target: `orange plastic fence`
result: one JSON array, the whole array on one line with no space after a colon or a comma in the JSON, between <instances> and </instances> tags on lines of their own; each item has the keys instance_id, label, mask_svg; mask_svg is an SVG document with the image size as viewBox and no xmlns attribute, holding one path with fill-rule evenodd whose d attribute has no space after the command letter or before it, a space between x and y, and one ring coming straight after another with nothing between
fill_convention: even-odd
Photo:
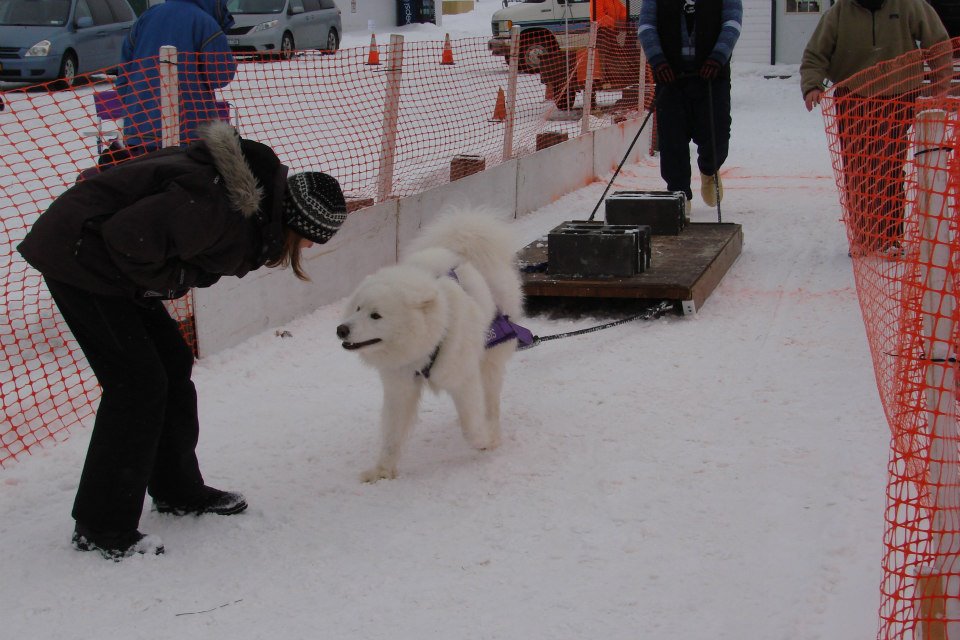
<instances>
[{"instance_id":1,"label":"orange plastic fence","mask_svg":"<svg viewBox=\"0 0 960 640\"><path fill-rule=\"evenodd\" d=\"M511 84L508 63L487 51L487 38L394 44L382 37L376 48L362 47L329 54L315 51L297 52L290 60L242 60L238 66L222 59L180 54L173 66L151 58L120 69L117 78L100 73L77 78L69 88L59 82L3 93L6 109L0 113L0 294L0 468L45 442L62 439L73 425L90 422L100 393L96 381L48 295L41 278L14 250L38 216L83 174L94 175L99 159L116 160L125 152L109 152L113 139L153 144L167 136L167 144L186 142L194 136L192 124L213 117L228 117L243 136L269 144L292 170L324 170L339 179L353 212L383 199L411 195L504 161L506 146L511 157L523 156L584 131L581 111L568 111L582 104L584 87L575 87L578 64L566 65L544 76L525 68ZM637 113L641 66L632 31L623 27L613 49L603 40L602 76L592 83L588 130ZM144 69L152 76L174 68L180 109L167 110L181 121L149 119L133 132L129 122L164 106L172 81L142 83L127 97L113 94ZM188 295L171 306L189 336L192 301ZM554 84L565 86L563 101L549 98L546 90ZM212 104L195 90L217 86ZM509 123L513 144L503 142Z\"/></svg>"},{"instance_id":2,"label":"orange plastic fence","mask_svg":"<svg viewBox=\"0 0 960 640\"><path fill-rule=\"evenodd\" d=\"M960 237L957 214L960 192L960 101L957 97L951 42L939 48L908 54L865 71L829 89L822 103L857 287L880 395L892 436L891 445L878 638L960 639L960 433L958 427L957 347L960 343L960 315L956 299L960 273Z\"/></svg>"}]
</instances>

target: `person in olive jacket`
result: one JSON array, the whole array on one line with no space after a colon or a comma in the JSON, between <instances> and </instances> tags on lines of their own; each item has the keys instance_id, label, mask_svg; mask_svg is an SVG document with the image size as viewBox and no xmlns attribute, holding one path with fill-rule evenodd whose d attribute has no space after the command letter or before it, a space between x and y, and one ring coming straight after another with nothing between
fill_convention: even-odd
<instances>
[{"instance_id":1,"label":"person in olive jacket","mask_svg":"<svg viewBox=\"0 0 960 640\"><path fill-rule=\"evenodd\" d=\"M163 553L158 537L139 533L138 525L147 491L157 511L176 515L210 513L227 515L242 512L248 504L240 493L217 490L204 484L195 451L199 430L196 389L191 379L193 353L161 301L185 295L191 287L208 287L224 276L242 276L261 267L291 267L299 279L308 279L300 264L300 249L329 240L347 216L344 198L336 179L315 171L287 176L287 169L268 146L242 138L226 123L213 123L188 147L156 151L128 161L74 185L52 203L16 248L41 275L103 390L75 501L73 545L80 550L95 550L114 561L136 553Z\"/></svg>"},{"instance_id":2,"label":"person in olive jacket","mask_svg":"<svg viewBox=\"0 0 960 640\"><path fill-rule=\"evenodd\" d=\"M800 86L807 111L819 105L828 81L843 84L833 90L832 114L835 118L844 170L845 213L849 234L851 256L878 255L895 259L902 255L903 221L905 198L904 169L910 142L908 133L914 120L915 102L923 90L931 94L946 93L953 75L952 48L948 34L936 12L925 0L838 0L821 17L805 48L800 65ZM925 61L931 70L928 88L923 87ZM912 51L912 56L900 59Z\"/></svg>"}]
</instances>

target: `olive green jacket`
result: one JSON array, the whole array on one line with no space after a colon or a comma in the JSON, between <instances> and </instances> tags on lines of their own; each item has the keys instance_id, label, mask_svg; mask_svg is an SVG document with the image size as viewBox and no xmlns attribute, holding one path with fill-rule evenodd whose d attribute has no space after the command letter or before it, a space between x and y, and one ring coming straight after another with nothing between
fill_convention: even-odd
<instances>
[{"instance_id":1,"label":"olive green jacket","mask_svg":"<svg viewBox=\"0 0 960 640\"><path fill-rule=\"evenodd\" d=\"M823 88L825 79L835 83L843 81L863 70L911 51L917 50L917 41L923 49L948 40L948 33L933 8L923 0L885 0L877 12L870 11L855 0L839 0L821 18L804 51L800 67L801 89L804 96L813 89ZM867 93L873 95L887 95L917 88L923 78L921 57L919 55L894 76L881 82L873 78ZM949 52L949 47L945 44L938 53ZM949 64L949 56L944 57L939 63ZM890 90L884 90L884 82ZM850 87L853 92L858 87Z\"/></svg>"}]
</instances>

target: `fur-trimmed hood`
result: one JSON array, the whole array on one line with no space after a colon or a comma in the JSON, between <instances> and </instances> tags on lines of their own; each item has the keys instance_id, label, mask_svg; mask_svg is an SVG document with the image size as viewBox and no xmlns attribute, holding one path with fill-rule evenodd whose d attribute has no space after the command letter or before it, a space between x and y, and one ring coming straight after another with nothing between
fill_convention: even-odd
<instances>
[{"instance_id":1,"label":"fur-trimmed hood","mask_svg":"<svg viewBox=\"0 0 960 640\"><path fill-rule=\"evenodd\" d=\"M210 154L219 173L223 177L231 205L246 218L253 216L259 210L264 194L264 189L256 178L241 149L241 140L235 128L224 122L217 121L204 126L201 130L201 138Z\"/></svg>"}]
</instances>

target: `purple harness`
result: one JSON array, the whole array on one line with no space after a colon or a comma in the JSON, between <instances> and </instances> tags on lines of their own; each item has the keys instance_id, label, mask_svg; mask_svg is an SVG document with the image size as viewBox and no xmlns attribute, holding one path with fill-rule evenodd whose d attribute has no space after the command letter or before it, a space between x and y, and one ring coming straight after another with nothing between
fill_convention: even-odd
<instances>
[{"instance_id":1,"label":"purple harness","mask_svg":"<svg viewBox=\"0 0 960 640\"><path fill-rule=\"evenodd\" d=\"M534 338L531 331L511 321L508 316L497 309L496 314L486 334L487 341L485 347L488 349L512 339L516 339L520 347L526 347L534 344ZM436 348L431 355L428 364L422 369L416 372L416 375L428 378L431 370L439 354L441 343ZM446 274L459 284L459 280L453 268Z\"/></svg>"}]
</instances>

